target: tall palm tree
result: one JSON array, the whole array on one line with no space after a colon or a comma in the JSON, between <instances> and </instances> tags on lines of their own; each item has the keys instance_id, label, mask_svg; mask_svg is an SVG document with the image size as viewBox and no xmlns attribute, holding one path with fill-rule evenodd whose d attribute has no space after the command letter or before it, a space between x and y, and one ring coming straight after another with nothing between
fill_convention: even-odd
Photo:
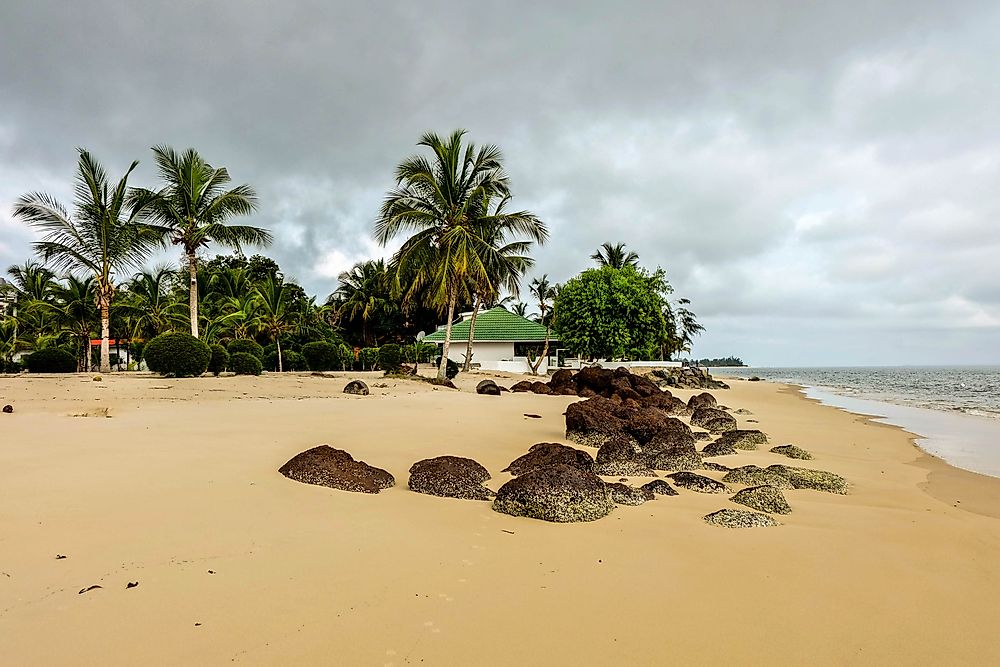
<instances>
[{"instance_id":1,"label":"tall palm tree","mask_svg":"<svg viewBox=\"0 0 1000 667\"><path fill-rule=\"evenodd\" d=\"M693 337L699 334L705 330L704 326L697 322L695 314L686 307L690 304L690 300L682 298L677 301L676 317L675 320L679 331L680 345L678 351L690 351L693 344Z\"/></svg>"},{"instance_id":2,"label":"tall palm tree","mask_svg":"<svg viewBox=\"0 0 1000 667\"><path fill-rule=\"evenodd\" d=\"M255 321L257 329L267 334L276 344L278 372L283 372L281 341L281 335L292 328L292 313L288 307L286 286L280 277L271 275L263 282L255 286L254 291L259 303L260 312Z\"/></svg>"},{"instance_id":3,"label":"tall palm tree","mask_svg":"<svg viewBox=\"0 0 1000 667\"><path fill-rule=\"evenodd\" d=\"M457 302L470 296L470 289L492 284L490 266L498 264L496 249L485 236L483 220L490 217L485 208L490 202L509 194L509 179L502 167L502 156L498 146L488 145L477 148L471 141L464 145L465 130L457 130L445 139L431 132L423 135L417 145L431 149L432 160L418 154L405 160L396 169L397 186L387 194L375 225L375 238L383 246L401 233L412 232L392 259L397 286L401 288L406 301L422 294L428 305L446 315L446 327L438 378L444 380ZM508 213L510 231L543 242L547 236L546 227L529 212ZM413 276L410 285L402 286L399 276Z\"/></svg>"},{"instance_id":4,"label":"tall palm tree","mask_svg":"<svg viewBox=\"0 0 1000 667\"><path fill-rule=\"evenodd\" d=\"M547 359L549 349L552 313L550 303L555 297L557 293L557 288L549 282L548 275L544 273L541 277L533 279L529 287L530 293L535 299L539 309L541 323L546 326L546 332L542 354L533 362L529 362L533 374L537 374L543 359Z\"/></svg>"},{"instance_id":5,"label":"tall palm tree","mask_svg":"<svg viewBox=\"0 0 1000 667\"><path fill-rule=\"evenodd\" d=\"M525 302L518 301L511 306L511 312L522 317L527 318L528 314L528 310L529 306Z\"/></svg>"},{"instance_id":6,"label":"tall palm tree","mask_svg":"<svg viewBox=\"0 0 1000 667\"><path fill-rule=\"evenodd\" d=\"M118 308L119 312L130 321L129 332L130 337L150 339L161 333L175 329L186 320L182 311L183 305L171 292L176 273L174 268L167 266L159 266L150 271L142 271L134 275L129 283Z\"/></svg>"},{"instance_id":7,"label":"tall palm tree","mask_svg":"<svg viewBox=\"0 0 1000 667\"><path fill-rule=\"evenodd\" d=\"M338 277L339 285L336 291L331 295L330 302L335 304L341 317L349 320L360 321L362 325L362 340L365 347L372 347L375 341L372 326L374 319L391 311L397 306L391 297L391 278L383 259L359 262L348 271L341 272Z\"/></svg>"},{"instance_id":8,"label":"tall palm tree","mask_svg":"<svg viewBox=\"0 0 1000 667\"><path fill-rule=\"evenodd\" d=\"M12 299L16 302L37 301L47 301L57 283L55 273L38 262L29 260L22 265L11 266L7 269L8 281L0 280L0 294Z\"/></svg>"},{"instance_id":9,"label":"tall palm tree","mask_svg":"<svg viewBox=\"0 0 1000 667\"><path fill-rule=\"evenodd\" d=\"M270 232L259 227L230 224L232 218L251 214L256 210L257 196L252 187L246 184L226 189L231 180L226 167L214 168L192 148L179 154L169 147L161 145L153 148L157 169L165 184L159 191L139 189L134 192L135 200L149 202L162 232L164 241L181 246L189 276L189 301L191 334L198 337L199 328L198 309L198 250L212 243L239 250L245 245L270 245L272 238Z\"/></svg>"},{"instance_id":10,"label":"tall palm tree","mask_svg":"<svg viewBox=\"0 0 1000 667\"><path fill-rule=\"evenodd\" d=\"M109 329L110 305L115 292L116 274L141 263L158 243L157 231L144 221L146 202L128 199L127 180L139 162L133 162L116 186L110 187L104 168L87 151L80 148L75 187L75 210L73 216L52 196L39 192L26 194L16 202L14 216L43 232L43 240L33 244L45 263L51 263L54 269L93 276L101 320L101 372L110 372L109 347Z\"/></svg>"},{"instance_id":11,"label":"tall palm tree","mask_svg":"<svg viewBox=\"0 0 1000 667\"><path fill-rule=\"evenodd\" d=\"M73 337L79 339L78 370L89 372L91 367L91 325L98 318L93 277L89 276L82 278L70 274L65 277L64 284L57 284L53 289L53 297L50 306L60 324L68 330Z\"/></svg>"},{"instance_id":12,"label":"tall palm tree","mask_svg":"<svg viewBox=\"0 0 1000 667\"><path fill-rule=\"evenodd\" d=\"M606 242L601 245L595 253L591 255L591 259L595 260L600 267L608 266L619 269L629 266L636 267L638 264L638 254L632 251L625 251L625 243L613 244Z\"/></svg>"}]
</instances>

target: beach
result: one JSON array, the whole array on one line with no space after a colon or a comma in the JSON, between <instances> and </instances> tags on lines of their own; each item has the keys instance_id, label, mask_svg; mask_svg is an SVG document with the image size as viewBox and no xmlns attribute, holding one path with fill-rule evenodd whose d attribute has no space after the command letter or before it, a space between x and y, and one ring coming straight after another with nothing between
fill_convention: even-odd
<instances>
[{"instance_id":1,"label":"beach","mask_svg":"<svg viewBox=\"0 0 1000 667\"><path fill-rule=\"evenodd\" d=\"M521 377L462 373L456 390L374 374L300 374L170 380L143 374L33 376L0 378L0 402L13 404L14 414L0 414L0 663L15 665L339 664L352 665L772 664L795 665L895 664L952 665L1000 663L1000 479L956 469L918 449L906 431L809 400L788 384L732 380L730 389L713 391L720 403L752 413L737 416L741 428L761 428L771 445L711 460L728 465L798 463L767 451L772 444L796 443L816 456L802 465L838 473L852 484L848 496L805 490L784 491L793 511L777 527L740 530L709 526L701 517L731 504L726 496L685 491L635 507L619 506L605 519L589 523L556 524L495 513L489 503L432 497L407 490L407 470L420 459L449 454L473 458L491 471L494 491L511 477L499 472L536 442L567 442L563 413L574 397L525 394L477 395L473 387L486 376L509 386ZM291 482L276 470L297 453L325 442L395 475L396 486L374 496ZM341 390L355 376L369 382L371 396L346 396Z\"/></svg>"}]
</instances>

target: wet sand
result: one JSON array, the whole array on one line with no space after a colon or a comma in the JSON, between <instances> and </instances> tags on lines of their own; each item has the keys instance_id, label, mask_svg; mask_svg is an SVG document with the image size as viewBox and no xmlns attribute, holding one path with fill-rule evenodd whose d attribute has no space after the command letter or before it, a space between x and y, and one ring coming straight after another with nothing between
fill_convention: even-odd
<instances>
[{"instance_id":1,"label":"wet sand","mask_svg":"<svg viewBox=\"0 0 1000 667\"><path fill-rule=\"evenodd\" d=\"M754 413L738 417L741 427L762 428L774 444L795 443L817 456L805 465L842 474L853 484L847 497L799 489L785 493L794 511L776 528L730 530L705 525L702 515L732 505L725 496L687 492L637 507L622 507L595 523L559 525L496 514L488 503L429 497L406 490L407 469L415 460L445 454L473 457L492 471L494 490L509 477L498 472L536 441L565 442L562 412L573 398L528 395L476 396L472 387L486 375L459 376L460 391L367 376L373 395L360 398L339 393L348 379L302 375L180 380L114 375L97 384L87 376L0 378L0 403L13 403L14 415L0 415L0 633L4 664L241 664L476 665L737 663L742 664L988 664L1000 662L995 626L1000 620L1000 480L955 469L915 448L909 433L820 404L781 384L734 382L732 390L717 392L721 403ZM325 442L395 474L397 486L376 496L353 494L287 481L276 470L294 454ZM792 463L765 450L712 459L726 465Z\"/></svg>"}]
</instances>

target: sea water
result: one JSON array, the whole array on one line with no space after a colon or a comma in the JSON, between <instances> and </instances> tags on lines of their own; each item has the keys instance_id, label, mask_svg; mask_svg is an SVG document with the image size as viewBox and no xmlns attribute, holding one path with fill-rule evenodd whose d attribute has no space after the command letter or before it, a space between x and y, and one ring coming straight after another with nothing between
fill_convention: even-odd
<instances>
[{"instance_id":1,"label":"sea water","mask_svg":"<svg viewBox=\"0 0 1000 667\"><path fill-rule=\"evenodd\" d=\"M919 436L917 442L922 448L958 467L1000 477L1000 367L828 367L824 368L712 368L712 373L718 376L752 377L800 385L807 396L855 413L879 417L879 421L899 426Z\"/></svg>"}]
</instances>

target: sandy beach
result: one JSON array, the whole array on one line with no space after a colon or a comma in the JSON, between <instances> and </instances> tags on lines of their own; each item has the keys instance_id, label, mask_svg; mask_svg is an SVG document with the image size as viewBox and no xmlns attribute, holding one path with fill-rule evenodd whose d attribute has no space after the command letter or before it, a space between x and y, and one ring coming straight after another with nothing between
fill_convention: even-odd
<instances>
[{"instance_id":1,"label":"sandy beach","mask_svg":"<svg viewBox=\"0 0 1000 667\"><path fill-rule=\"evenodd\" d=\"M494 513L487 502L442 499L408 491L407 470L418 459L447 454L472 457L491 470L493 490L510 478L499 471L536 442L566 442L562 412L576 398L522 394L479 397L473 388L486 374L459 375L459 391L367 374L372 396L342 395L348 376L273 375L175 380L135 375L0 378L0 402L14 405L14 413L0 416L0 663L14 665L340 664L344 665L835 664L979 665L1000 663L1000 480L955 469L915 448L910 433L807 400L785 384L737 382L716 394L722 404L752 412L738 417L741 428L761 428L773 444L796 443L816 456L806 465L843 475L852 485L848 496L797 489L785 492L793 511L775 528L732 530L704 524L703 515L732 505L725 496L685 492L636 507L621 506L592 524L555 524ZM290 481L276 472L291 456L325 442L394 474L397 486L377 495L355 494ZM728 465L794 463L765 449L712 459Z\"/></svg>"}]
</instances>

